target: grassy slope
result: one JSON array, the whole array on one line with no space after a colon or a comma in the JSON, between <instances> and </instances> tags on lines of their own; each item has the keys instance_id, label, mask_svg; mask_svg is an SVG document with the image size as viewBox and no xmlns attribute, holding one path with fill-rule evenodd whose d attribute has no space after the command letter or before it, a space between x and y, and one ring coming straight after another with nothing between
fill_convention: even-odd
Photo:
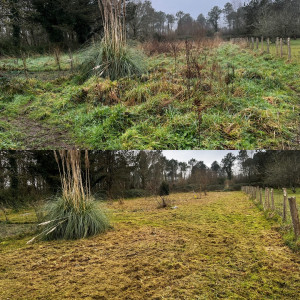
<instances>
[{"instance_id":1,"label":"grassy slope","mask_svg":"<svg viewBox=\"0 0 300 300\"><path fill-rule=\"evenodd\" d=\"M300 287L300 257L284 246L279 233L274 230L272 223L266 220L261 212L241 192L233 193L210 193L206 198L194 199L193 194L179 194L170 196L179 209L173 210L157 210L154 199L139 199L127 201L122 205L115 203L110 208L115 229L106 234L85 240L66 242L51 242L32 245L15 250L4 246L0 255L0 298L37 299L79 298L96 299L215 299L219 298L244 299L263 299L272 298L297 299Z\"/></svg>"},{"instance_id":2,"label":"grassy slope","mask_svg":"<svg viewBox=\"0 0 300 300\"><path fill-rule=\"evenodd\" d=\"M180 56L178 66L174 71L174 58L169 55L161 55L149 58L150 74L143 79L124 79L117 82L93 78L83 84L79 84L75 77L70 76L67 70L67 63L62 63L64 69L63 73L54 72L55 64L54 59L38 58L29 60L28 65L32 77L28 82L20 75L10 79L12 69L21 69L20 62L13 64L13 60L3 60L0 64L0 69L4 69L2 80L2 94L0 94L0 148L40 148L63 147L67 144L75 144L89 148L116 149L220 149L232 148L239 149L298 147L296 141L300 86L299 65L295 63L286 64L284 60L273 59L269 55L261 56L239 48L234 45L225 44L218 48L211 49L206 48L194 54L201 68L201 80L193 79L190 83L196 87L191 89L191 95L187 97L187 81L184 76L186 70L184 52ZM227 63L235 65L236 76L233 92L227 95L224 79L227 73ZM203 111L203 118L199 137L199 132L195 100L200 100ZM49 128L50 139L47 146L47 136L37 134L41 131L46 132L45 128ZM65 143L55 145L54 141L66 139ZM42 130L30 122L43 125ZM39 136L34 140L34 133Z\"/></svg>"}]
</instances>

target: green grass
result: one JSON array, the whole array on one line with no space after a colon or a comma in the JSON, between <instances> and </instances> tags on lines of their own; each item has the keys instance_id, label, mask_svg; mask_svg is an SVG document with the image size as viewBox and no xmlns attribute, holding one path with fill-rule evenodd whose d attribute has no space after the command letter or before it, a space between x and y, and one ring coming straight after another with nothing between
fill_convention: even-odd
<instances>
[{"instance_id":1,"label":"green grass","mask_svg":"<svg viewBox=\"0 0 300 300\"><path fill-rule=\"evenodd\" d=\"M0 59L0 69L3 74L0 97L1 121L7 124L0 131L0 148L5 149L17 147L28 148L33 144L35 148L51 148L51 143L45 147L45 143L33 142L26 144L26 138L20 139L25 134L13 121L21 116L57 132L68 132L74 145L95 149L265 149L297 148L300 82L299 65L295 62L287 63L283 60L241 49L237 45L224 44L212 49L206 48L194 54L201 68L201 79L191 78L191 92L187 92L187 83L184 51L179 52L178 67L174 71L174 59L170 54L148 57L149 74L120 79L116 81L94 77L83 83L79 76L68 71L68 56L62 56L62 66L65 71L58 72L53 57L35 57L27 60L31 79L26 81L21 70L21 64L14 66L13 59ZM229 63L235 66L235 79L229 93L225 83ZM195 101L201 101L202 121L200 128ZM75 56L78 63L84 59L80 53Z\"/></svg>"},{"instance_id":2,"label":"green grass","mask_svg":"<svg viewBox=\"0 0 300 300\"><path fill-rule=\"evenodd\" d=\"M58 71L58 66L56 62L54 54L53 55L49 54L44 56L36 55L26 57L26 62L27 68L29 72L41 72L41 71L45 72ZM0 68L2 70L6 70L23 71L24 67L22 59L18 58L6 57L1 59ZM67 54L63 54L60 56L61 62L61 69L65 71L69 70L71 65L70 64L69 57ZM74 54L73 60L76 65L82 61L82 56L78 54Z\"/></svg>"},{"instance_id":3,"label":"green grass","mask_svg":"<svg viewBox=\"0 0 300 300\"><path fill-rule=\"evenodd\" d=\"M9 223L14 224L33 224L37 223L37 218L35 212L34 213L33 209L21 209L17 210L9 209L7 211L9 218ZM5 218L3 213L1 210L0 215L0 222L4 222L5 220Z\"/></svg>"},{"instance_id":4,"label":"green grass","mask_svg":"<svg viewBox=\"0 0 300 300\"><path fill-rule=\"evenodd\" d=\"M26 239L18 238L0 243L0 298L33 299L81 298L100 299L216 299L220 298L233 299L298 299L300 284L300 271L299 254L293 252L284 244L281 235L275 230L276 225L275 221L267 219L242 192L229 192L227 193L211 193L201 199L195 199L193 193L174 194L170 196L170 200L178 209L157 209L157 203L153 197L127 200L122 205L117 202L108 205L114 229L104 234L77 241L63 241L41 242L26 246Z\"/></svg>"}]
</instances>

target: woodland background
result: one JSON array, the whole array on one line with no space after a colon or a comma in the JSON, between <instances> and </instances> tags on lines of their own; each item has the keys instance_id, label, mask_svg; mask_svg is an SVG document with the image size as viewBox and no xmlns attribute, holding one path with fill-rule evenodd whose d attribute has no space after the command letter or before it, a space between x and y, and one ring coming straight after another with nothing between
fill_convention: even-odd
<instances>
[{"instance_id":1,"label":"woodland background","mask_svg":"<svg viewBox=\"0 0 300 300\"><path fill-rule=\"evenodd\" d=\"M260 151L253 154L242 149L236 157L231 153L227 154L220 163L216 161L209 167L202 161L192 159L187 163L172 159L168 161L161 151L89 151L91 187L93 193L97 199L109 199L130 198L154 195L158 195L160 186L164 182L168 184L171 192L228 191L241 190L241 186L250 185L263 187L284 188L291 188L295 193L300 184L300 151ZM58 167L52 151L0 151L0 205L7 207L30 205L54 197L61 192L61 187ZM84 158L82 162L84 173Z\"/></svg>"},{"instance_id":2,"label":"woodland background","mask_svg":"<svg viewBox=\"0 0 300 300\"><path fill-rule=\"evenodd\" d=\"M214 6L206 17L199 11L198 19L193 19L190 14L180 11L173 15L160 11L156 11L152 6L151 1L126 1L126 23L128 39L142 41L153 39L161 40L179 38L212 36L217 32L221 33L226 37L267 36L274 39L278 36L285 38L289 37L296 38L300 36L300 4L298 0L252 0L247 3L242 4L235 1L229 2L222 8ZM99 38L103 31L103 21L100 14L97 0L74 0L70 1L58 0L2 0L0 4L0 54L20 54L20 50L31 50L37 52L42 52L58 46L64 49L77 48L83 45L89 40Z\"/></svg>"}]
</instances>

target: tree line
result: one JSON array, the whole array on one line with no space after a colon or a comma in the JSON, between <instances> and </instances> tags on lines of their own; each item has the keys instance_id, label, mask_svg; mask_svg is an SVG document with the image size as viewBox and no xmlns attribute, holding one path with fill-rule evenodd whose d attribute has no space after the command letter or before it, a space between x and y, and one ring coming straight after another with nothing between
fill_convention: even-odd
<instances>
[{"instance_id":1,"label":"tree line","mask_svg":"<svg viewBox=\"0 0 300 300\"><path fill-rule=\"evenodd\" d=\"M126 0L126 11L124 11L128 39L143 41L151 39L165 39L171 36L179 38L212 36L215 32L222 31L225 35L236 36L242 36L295 37L300 37L300 4L298 0L252 0L243 5L229 2L222 8L214 6L206 16L199 12L199 16L195 19L189 14L179 10L175 15L155 10L152 5L151 1L133 0ZM74 0L70 1L56 0L2 0L0 4L0 55L13 50L17 52L29 48L42 51L58 45L65 49L81 46L90 40L101 36L103 32L103 22L99 9L100 0Z\"/></svg>"},{"instance_id":2,"label":"tree line","mask_svg":"<svg viewBox=\"0 0 300 300\"><path fill-rule=\"evenodd\" d=\"M96 198L108 199L132 197L151 195L157 195L162 184L167 184L172 192L205 192L215 190L240 190L242 185L271 186L275 188L290 187L294 189L300 185L300 151L259 151L252 155L245 151L240 151L236 157L230 152L219 162L215 161L208 167L202 160L190 159L188 163L166 158L161 151L89 151L89 164L91 189ZM52 151L0 151L0 203L2 207L32 204L53 197L61 192L61 188L59 170ZM86 163L82 158L82 166Z\"/></svg>"}]
</instances>

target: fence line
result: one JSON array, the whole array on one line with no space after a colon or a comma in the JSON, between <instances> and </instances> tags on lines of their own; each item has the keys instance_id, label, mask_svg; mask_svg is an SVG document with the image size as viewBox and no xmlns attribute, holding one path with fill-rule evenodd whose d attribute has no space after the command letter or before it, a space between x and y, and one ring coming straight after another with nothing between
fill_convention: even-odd
<instances>
[{"instance_id":1,"label":"fence line","mask_svg":"<svg viewBox=\"0 0 300 300\"><path fill-rule=\"evenodd\" d=\"M247 186L243 186L242 191L249 196L249 198L255 202L260 204L263 208L264 211L269 212L275 214L276 213L281 216L284 223L291 223L293 227L296 240L300 235L300 227L299 214L296 201L296 197L288 197L287 190L288 189L284 188L282 194L275 194L273 188L265 187L264 198L263 195L263 189L259 187ZM287 213L287 201L289 204L289 208L290 214Z\"/></svg>"},{"instance_id":2,"label":"fence line","mask_svg":"<svg viewBox=\"0 0 300 300\"><path fill-rule=\"evenodd\" d=\"M232 43L246 43L247 47L248 47L253 50L255 50L253 49L259 50L259 43L261 43L261 53L265 53L265 40L267 44L267 46L266 53L270 54L270 38L266 38L263 36L259 39L258 37L254 38L255 37L247 38L231 38L230 41ZM281 59L284 55L287 55L289 61L290 60L292 59L291 40L290 38L285 39L277 37L275 43L276 50L275 55L281 57ZM284 52L284 48L287 48L287 52ZM284 47L284 44L286 44L286 47Z\"/></svg>"}]
</instances>

